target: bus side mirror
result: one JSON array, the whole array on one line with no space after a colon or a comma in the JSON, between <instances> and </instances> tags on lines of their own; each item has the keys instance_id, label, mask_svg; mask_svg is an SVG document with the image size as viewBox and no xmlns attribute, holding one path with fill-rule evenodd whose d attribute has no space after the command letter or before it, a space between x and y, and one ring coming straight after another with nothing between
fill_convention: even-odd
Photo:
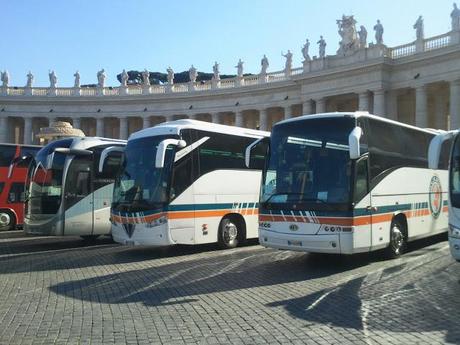
<instances>
[{"instance_id":1,"label":"bus side mirror","mask_svg":"<svg viewBox=\"0 0 460 345\"><path fill-rule=\"evenodd\" d=\"M54 158L55 153L60 153L65 155L84 156L89 156L93 155L93 152L89 150L83 149L73 149L58 147L53 150L47 157L46 168L48 170L52 168L52 166Z\"/></svg>"},{"instance_id":2,"label":"bus side mirror","mask_svg":"<svg viewBox=\"0 0 460 345\"><path fill-rule=\"evenodd\" d=\"M245 166L248 168L252 168L251 165L251 153L254 148L261 143L269 143L269 137L263 137L259 139L250 144L250 145L246 147L245 154Z\"/></svg>"},{"instance_id":3,"label":"bus side mirror","mask_svg":"<svg viewBox=\"0 0 460 345\"><path fill-rule=\"evenodd\" d=\"M450 131L448 132L444 132L436 135L431 141L428 150L428 167L431 169L438 169L441 151L442 146L445 141L450 139L459 132L457 131Z\"/></svg>"},{"instance_id":4,"label":"bus side mirror","mask_svg":"<svg viewBox=\"0 0 460 345\"><path fill-rule=\"evenodd\" d=\"M103 168L106 160L111 154L115 152L122 153L124 152L125 148L121 146L112 146L105 148L101 153L100 159L99 161L99 165L98 169L99 173L102 173L103 172Z\"/></svg>"},{"instance_id":5,"label":"bus side mirror","mask_svg":"<svg viewBox=\"0 0 460 345\"><path fill-rule=\"evenodd\" d=\"M155 168L162 168L164 167L164 163L166 152L167 146L169 145L173 145L179 147L177 148L182 148L186 147L187 143L183 140L173 139L166 139L159 143L156 156L155 163Z\"/></svg>"},{"instance_id":6,"label":"bus side mirror","mask_svg":"<svg viewBox=\"0 0 460 345\"><path fill-rule=\"evenodd\" d=\"M358 126L353 129L349 135L348 142L349 140L349 153L350 159L354 160L359 158L360 156L360 139L362 135L362 129Z\"/></svg>"},{"instance_id":7,"label":"bus side mirror","mask_svg":"<svg viewBox=\"0 0 460 345\"><path fill-rule=\"evenodd\" d=\"M17 157L13 159L9 167L8 172L8 178L11 178L13 172L16 165L22 162L26 162L31 160L34 157L31 155L24 155L26 156Z\"/></svg>"}]
</instances>

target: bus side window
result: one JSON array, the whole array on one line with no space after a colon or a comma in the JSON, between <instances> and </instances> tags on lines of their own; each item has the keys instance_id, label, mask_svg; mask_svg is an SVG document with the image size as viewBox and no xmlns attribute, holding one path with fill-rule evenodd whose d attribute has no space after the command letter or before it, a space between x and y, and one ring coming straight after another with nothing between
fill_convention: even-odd
<instances>
[{"instance_id":1,"label":"bus side window","mask_svg":"<svg viewBox=\"0 0 460 345\"><path fill-rule=\"evenodd\" d=\"M354 192L354 199L353 197L354 202L359 202L364 196L368 194L369 189L368 184L368 158L364 157L357 161L356 164L355 185Z\"/></svg>"}]
</instances>

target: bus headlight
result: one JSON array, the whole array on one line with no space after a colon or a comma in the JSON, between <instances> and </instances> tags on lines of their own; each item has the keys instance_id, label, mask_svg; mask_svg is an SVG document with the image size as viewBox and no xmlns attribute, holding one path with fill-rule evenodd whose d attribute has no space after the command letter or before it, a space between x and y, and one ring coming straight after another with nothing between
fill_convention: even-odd
<instances>
[{"instance_id":1,"label":"bus headlight","mask_svg":"<svg viewBox=\"0 0 460 345\"><path fill-rule=\"evenodd\" d=\"M146 227L151 228L159 226L164 224L167 223L167 217L164 215L156 219L149 223L147 223Z\"/></svg>"},{"instance_id":2,"label":"bus headlight","mask_svg":"<svg viewBox=\"0 0 460 345\"><path fill-rule=\"evenodd\" d=\"M459 228L454 226L451 224L449 224L449 237L458 238L460 239L460 230Z\"/></svg>"}]
</instances>

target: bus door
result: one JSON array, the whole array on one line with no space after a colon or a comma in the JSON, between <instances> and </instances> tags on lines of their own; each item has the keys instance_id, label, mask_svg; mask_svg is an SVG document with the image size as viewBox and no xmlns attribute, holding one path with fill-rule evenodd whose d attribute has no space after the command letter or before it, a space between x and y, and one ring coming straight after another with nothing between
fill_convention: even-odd
<instances>
[{"instance_id":1,"label":"bus door","mask_svg":"<svg viewBox=\"0 0 460 345\"><path fill-rule=\"evenodd\" d=\"M377 209L372 204L372 199L369 186L369 158L367 154L357 160L355 164L355 180L353 197L354 205L354 213L355 235L353 238L353 249L366 248L370 249L373 243L372 239L373 237L372 231L373 215Z\"/></svg>"},{"instance_id":2,"label":"bus door","mask_svg":"<svg viewBox=\"0 0 460 345\"><path fill-rule=\"evenodd\" d=\"M93 205L94 205L92 160L92 156L75 156L68 167L66 176L64 192L64 235L92 235L94 226Z\"/></svg>"}]
</instances>

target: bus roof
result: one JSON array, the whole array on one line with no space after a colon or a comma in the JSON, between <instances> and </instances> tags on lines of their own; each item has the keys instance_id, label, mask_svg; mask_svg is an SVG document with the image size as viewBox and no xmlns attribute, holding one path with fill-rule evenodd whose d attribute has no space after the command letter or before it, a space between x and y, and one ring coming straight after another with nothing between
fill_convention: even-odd
<instances>
[{"instance_id":1,"label":"bus roof","mask_svg":"<svg viewBox=\"0 0 460 345\"><path fill-rule=\"evenodd\" d=\"M179 120L161 123L155 126L141 130L130 135L129 140L152 136L172 134L177 135L184 129L193 129L233 135L257 138L266 137L270 136L270 132L257 130L225 125L196 120L186 119Z\"/></svg>"},{"instance_id":2,"label":"bus roof","mask_svg":"<svg viewBox=\"0 0 460 345\"><path fill-rule=\"evenodd\" d=\"M55 147L59 147L59 143L61 140L63 144L64 142L68 143L71 139L71 143L69 148L78 149L85 149L101 145L120 144L125 144L128 142L125 140L113 139L109 138L97 137L73 137L69 138L61 139L48 143L45 147L52 143Z\"/></svg>"},{"instance_id":3,"label":"bus roof","mask_svg":"<svg viewBox=\"0 0 460 345\"><path fill-rule=\"evenodd\" d=\"M335 117L352 117L356 118L361 117L365 117L388 123L395 125L413 129L435 134L443 133L444 130L433 129L429 128L422 128L403 123L389 119L379 116L370 114L364 111L359 111L355 112L336 112L324 113L309 115L304 115L297 117L284 120L277 123L276 125L291 122L322 118Z\"/></svg>"}]
</instances>

